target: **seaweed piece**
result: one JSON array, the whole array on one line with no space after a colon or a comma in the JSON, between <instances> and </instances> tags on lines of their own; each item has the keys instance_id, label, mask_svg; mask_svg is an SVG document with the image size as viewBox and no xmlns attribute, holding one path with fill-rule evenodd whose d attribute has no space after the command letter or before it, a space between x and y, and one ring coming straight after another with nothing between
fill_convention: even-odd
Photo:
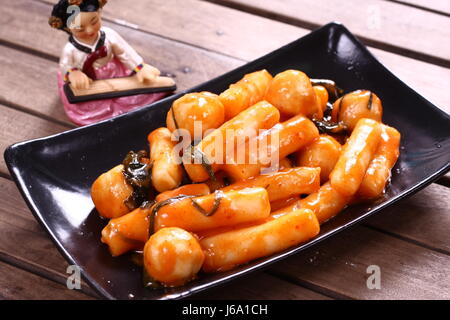
<instances>
[{"instance_id":1,"label":"seaweed piece","mask_svg":"<svg viewBox=\"0 0 450 320\"><path fill-rule=\"evenodd\" d=\"M341 122L336 123L329 121L323 120L325 121L313 120L314 123L318 129L321 133L329 133L327 134L333 133L333 134L342 132L347 130L347 126L346 126Z\"/></svg>"},{"instance_id":2,"label":"seaweed piece","mask_svg":"<svg viewBox=\"0 0 450 320\"><path fill-rule=\"evenodd\" d=\"M315 86L320 86L318 85L325 87L329 95L330 99L332 103L338 99L343 95L344 91L340 88L338 87L334 81L327 79L310 79L312 85Z\"/></svg>"},{"instance_id":3,"label":"seaweed piece","mask_svg":"<svg viewBox=\"0 0 450 320\"><path fill-rule=\"evenodd\" d=\"M123 172L126 181L133 189L132 194L123 203L131 210L132 210L140 206L144 202L148 200L148 197L151 186L151 172L152 164L141 160L148 157L148 153L143 150L138 152L130 151L124 159L122 163L124 167Z\"/></svg>"},{"instance_id":4,"label":"seaweed piece","mask_svg":"<svg viewBox=\"0 0 450 320\"><path fill-rule=\"evenodd\" d=\"M208 158L200 149L196 147L191 145L186 150L190 158L191 163L196 163L200 162L204 169L207 171L208 175L212 181L216 182L218 180L217 179L212 168L212 166Z\"/></svg>"},{"instance_id":5,"label":"seaweed piece","mask_svg":"<svg viewBox=\"0 0 450 320\"><path fill-rule=\"evenodd\" d=\"M155 229L155 217L157 213L161 208L165 206L173 203L179 201L189 198L198 197L195 195L179 195L159 202L155 204L154 205L148 217L149 217L149 237L155 232L154 227Z\"/></svg>"},{"instance_id":6,"label":"seaweed piece","mask_svg":"<svg viewBox=\"0 0 450 320\"><path fill-rule=\"evenodd\" d=\"M176 119L175 112L173 107L172 105L172 109L171 107L173 121L176 129L179 129L179 127L178 123Z\"/></svg>"},{"instance_id":7,"label":"seaweed piece","mask_svg":"<svg viewBox=\"0 0 450 320\"><path fill-rule=\"evenodd\" d=\"M373 98L373 94L370 90L370 95L369 97L367 106L368 110L371 110L372 108Z\"/></svg>"},{"instance_id":8,"label":"seaweed piece","mask_svg":"<svg viewBox=\"0 0 450 320\"><path fill-rule=\"evenodd\" d=\"M323 119L326 121L330 121L332 116L333 106L333 104L329 102L327 102L327 107L325 111L324 110Z\"/></svg>"},{"instance_id":9,"label":"seaweed piece","mask_svg":"<svg viewBox=\"0 0 450 320\"><path fill-rule=\"evenodd\" d=\"M209 212L207 211L203 208L193 199L191 199L191 201L193 205L199 212L208 217L214 215L218 209L224 196L224 194L221 190L217 190L214 194L214 202L213 207Z\"/></svg>"}]
</instances>

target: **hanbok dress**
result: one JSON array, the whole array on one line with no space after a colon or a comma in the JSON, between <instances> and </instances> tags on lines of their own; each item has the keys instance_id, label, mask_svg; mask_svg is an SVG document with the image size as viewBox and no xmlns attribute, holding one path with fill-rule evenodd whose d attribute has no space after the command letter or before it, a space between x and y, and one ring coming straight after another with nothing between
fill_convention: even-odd
<instances>
[{"instance_id":1,"label":"hanbok dress","mask_svg":"<svg viewBox=\"0 0 450 320\"><path fill-rule=\"evenodd\" d=\"M93 80L115 78L129 76L138 71L143 63L143 59L117 32L107 27L101 27L97 41L92 45L88 45L79 41L71 35L68 42L65 46L61 55L60 62L60 69L58 72L58 90L67 115L71 121L78 125L86 125L116 116L135 109L152 103L166 96L169 93L162 93L142 94L109 99L96 100L72 104L68 100L64 91L64 85L68 80L67 78L69 73L75 70L80 70Z\"/></svg>"}]
</instances>

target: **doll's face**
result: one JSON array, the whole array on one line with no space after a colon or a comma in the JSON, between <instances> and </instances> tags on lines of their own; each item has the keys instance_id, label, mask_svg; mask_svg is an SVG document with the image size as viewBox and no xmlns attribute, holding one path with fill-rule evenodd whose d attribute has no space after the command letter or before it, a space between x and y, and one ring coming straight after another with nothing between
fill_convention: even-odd
<instances>
[{"instance_id":1,"label":"doll's face","mask_svg":"<svg viewBox=\"0 0 450 320\"><path fill-rule=\"evenodd\" d=\"M95 12L80 12L74 20L73 25L70 29L72 35L80 41L89 44L93 44L97 39L98 33L101 26L101 15L99 11Z\"/></svg>"}]
</instances>

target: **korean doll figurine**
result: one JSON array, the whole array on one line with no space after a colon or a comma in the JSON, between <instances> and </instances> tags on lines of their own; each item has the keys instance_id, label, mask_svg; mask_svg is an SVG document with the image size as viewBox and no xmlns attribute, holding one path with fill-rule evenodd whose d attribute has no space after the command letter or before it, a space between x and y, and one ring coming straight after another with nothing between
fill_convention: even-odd
<instances>
[{"instance_id":1,"label":"korean doll figurine","mask_svg":"<svg viewBox=\"0 0 450 320\"><path fill-rule=\"evenodd\" d=\"M108 0L60 0L53 8L49 23L51 27L64 31L69 34L69 39L62 52L60 59L58 75L58 90L68 118L77 125L86 125L110 118L152 103L166 96L176 89L175 84L171 78L160 77L160 71L156 68L145 63L143 59L119 34L110 28L102 26L102 9ZM78 94L78 101L74 98Z\"/></svg>"}]
</instances>

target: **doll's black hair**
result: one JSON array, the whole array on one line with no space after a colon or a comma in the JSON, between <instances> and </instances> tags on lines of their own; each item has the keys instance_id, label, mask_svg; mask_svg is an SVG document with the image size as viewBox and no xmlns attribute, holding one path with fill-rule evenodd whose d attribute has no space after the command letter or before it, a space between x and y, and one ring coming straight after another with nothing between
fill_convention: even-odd
<instances>
[{"instance_id":1,"label":"doll's black hair","mask_svg":"<svg viewBox=\"0 0 450 320\"><path fill-rule=\"evenodd\" d=\"M67 26L67 21L73 13L67 11L68 7L74 5L78 6L81 12L96 12L106 4L108 0L60 0L53 8L51 15L48 22L50 26L56 29L62 30L70 34L69 28Z\"/></svg>"}]
</instances>

